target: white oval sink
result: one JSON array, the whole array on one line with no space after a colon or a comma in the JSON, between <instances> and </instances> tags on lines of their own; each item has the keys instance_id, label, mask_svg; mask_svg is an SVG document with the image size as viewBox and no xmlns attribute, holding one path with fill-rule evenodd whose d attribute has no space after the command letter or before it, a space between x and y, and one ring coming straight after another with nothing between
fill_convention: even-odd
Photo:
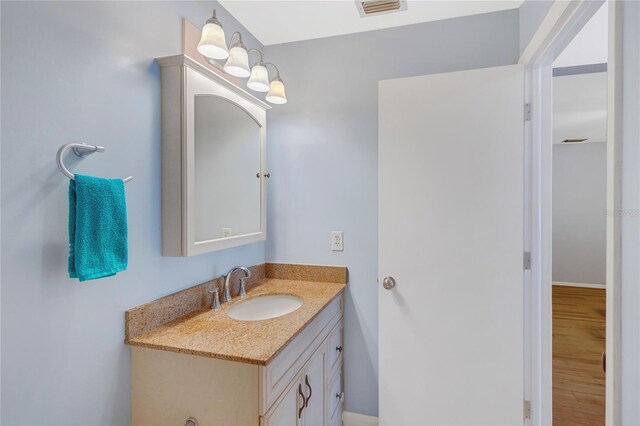
<instances>
[{"instance_id":1,"label":"white oval sink","mask_svg":"<svg viewBox=\"0 0 640 426\"><path fill-rule=\"evenodd\" d=\"M255 297L239 303L229 308L227 314L232 318L237 320L252 321L264 320L285 315L294 311L301 307L303 303L303 299L297 296L291 295L265 295Z\"/></svg>"}]
</instances>

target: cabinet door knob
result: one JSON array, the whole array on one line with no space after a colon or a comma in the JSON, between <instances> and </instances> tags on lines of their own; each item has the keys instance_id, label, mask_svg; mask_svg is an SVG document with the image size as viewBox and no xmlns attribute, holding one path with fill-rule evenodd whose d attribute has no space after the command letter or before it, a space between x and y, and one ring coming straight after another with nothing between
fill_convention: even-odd
<instances>
[{"instance_id":1,"label":"cabinet door knob","mask_svg":"<svg viewBox=\"0 0 640 426\"><path fill-rule=\"evenodd\" d=\"M309 390L309 394L306 398L305 404L305 408L307 407L310 399L312 395L312 388L309 382L308 375L305 375L305 383Z\"/></svg>"},{"instance_id":2,"label":"cabinet door knob","mask_svg":"<svg viewBox=\"0 0 640 426\"><path fill-rule=\"evenodd\" d=\"M336 349L337 352L341 353L343 349L343 347L341 346L337 346Z\"/></svg>"},{"instance_id":3,"label":"cabinet door knob","mask_svg":"<svg viewBox=\"0 0 640 426\"><path fill-rule=\"evenodd\" d=\"M306 405L306 400L304 395L302 391L302 384L299 383L299 386L298 391L300 396L302 396L302 404L300 404L300 407L298 411L298 417L300 420L301 416L301 415Z\"/></svg>"},{"instance_id":4,"label":"cabinet door knob","mask_svg":"<svg viewBox=\"0 0 640 426\"><path fill-rule=\"evenodd\" d=\"M341 402L345 401L344 400L344 392L340 392L342 393L337 393L336 395L336 399L338 399L340 403Z\"/></svg>"}]
</instances>

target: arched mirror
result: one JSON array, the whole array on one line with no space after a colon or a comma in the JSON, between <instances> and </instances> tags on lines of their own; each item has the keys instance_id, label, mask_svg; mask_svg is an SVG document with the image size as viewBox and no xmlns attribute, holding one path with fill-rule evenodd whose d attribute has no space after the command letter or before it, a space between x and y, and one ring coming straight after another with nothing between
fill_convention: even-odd
<instances>
[{"instance_id":1,"label":"arched mirror","mask_svg":"<svg viewBox=\"0 0 640 426\"><path fill-rule=\"evenodd\" d=\"M236 104L219 96L207 95L195 95L195 115L194 156L195 162L195 241L199 242L255 233L260 231L260 208L261 198L260 171L261 139L260 126L248 112Z\"/></svg>"}]
</instances>

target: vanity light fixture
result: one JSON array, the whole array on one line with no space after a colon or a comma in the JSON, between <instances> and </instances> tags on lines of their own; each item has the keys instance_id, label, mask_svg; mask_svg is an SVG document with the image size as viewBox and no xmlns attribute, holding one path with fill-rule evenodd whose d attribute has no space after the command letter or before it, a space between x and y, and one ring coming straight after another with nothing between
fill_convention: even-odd
<instances>
[{"instance_id":1,"label":"vanity light fixture","mask_svg":"<svg viewBox=\"0 0 640 426\"><path fill-rule=\"evenodd\" d=\"M278 68L272 63L265 63L265 65L272 65L276 70L276 77L271 81L270 85L270 89L265 98L268 102L275 104L285 104L287 101L284 84L280 76Z\"/></svg>"},{"instance_id":2,"label":"vanity light fixture","mask_svg":"<svg viewBox=\"0 0 640 426\"><path fill-rule=\"evenodd\" d=\"M247 49L242 40L241 32L234 32L230 39L230 47L227 47L225 36L222 25L216 18L216 12L214 8L212 17L208 19L203 27L201 39L197 48L198 52L207 58L208 62L220 67L220 63L215 61L227 60L222 69L228 74L242 78L250 77L246 84L249 89L259 92L268 92L266 96L267 101L274 104L283 104L287 102L284 85L277 67L272 63L263 63L263 56L261 51L255 48ZM259 59L251 68L249 64L249 53L256 51L259 55ZM270 82L267 65L272 65L276 71L276 75ZM233 42L237 36L237 41Z\"/></svg>"},{"instance_id":3,"label":"vanity light fixture","mask_svg":"<svg viewBox=\"0 0 640 426\"><path fill-rule=\"evenodd\" d=\"M225 35L222 25L217 19L215 8L212 17L207 20L202 30L202 34L201 39L197 47L198 52L204 56L212 59L223 60L229 58L229 51L226 44Z\"/></svg>"},{"instance_id":4,"label":"vanity light fixture","mask_svg":"<svg viewBox=\"0 0 640 426\"><path fill-rule=\"evenodd\" d=\"M247 83L247 87L255 91L262 92L268 92L270 89L270 85L268 75L268 71L263 63L259 62L252 67L250 79Z\"/></svg>"},{"instance_id":5,"label":"vanity light fixture","mask_svg":"<svg viewBox=\"0 0 640 426\"><path fill-rule=\"evenodd\" d=\"M251 74L249 79L247 83L247 87L254 91L263 92L268 92L270 89L270 84L268 75L268 71L263 61L262 53L257 49L249 49L248 53L255 52L259 53L260 59L253 66L251 69Z\"/></svg>"},{"instance_id":6,"label":"vanity light fixture","mask_svg":"<svg viewBox=\"0 0 640 426\"><path fill-rule=\"evenodd\" d=\"M230 49L228 58L224 66L224 71L232 75L242 78L249 77L251 74L248 61L248 52L242 40L242 35L238 32L234 32L231 38L231 42L233 42L234 37L238 35L238 40Z\"/></svg>"}]
</instances>

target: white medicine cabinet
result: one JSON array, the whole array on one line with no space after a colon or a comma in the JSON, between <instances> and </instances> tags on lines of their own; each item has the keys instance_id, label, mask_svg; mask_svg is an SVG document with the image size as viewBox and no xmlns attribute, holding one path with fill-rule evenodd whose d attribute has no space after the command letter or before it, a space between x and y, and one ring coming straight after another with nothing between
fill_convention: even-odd
<instances>
[{"instance_id":1,"label":"white medicine cabinet","mask_svg":"<svg viewBox=\"0 0 640 426\"><path fill-rule=\"evenodd\" d=\"M184 54L157 59L161 69L162 111L162 215L163 227L162 250L164 256L190 256L251 243L266 239L266 179L269 175L266 171L266 111L270 106Z\"/></svg>"}]
</instances>

